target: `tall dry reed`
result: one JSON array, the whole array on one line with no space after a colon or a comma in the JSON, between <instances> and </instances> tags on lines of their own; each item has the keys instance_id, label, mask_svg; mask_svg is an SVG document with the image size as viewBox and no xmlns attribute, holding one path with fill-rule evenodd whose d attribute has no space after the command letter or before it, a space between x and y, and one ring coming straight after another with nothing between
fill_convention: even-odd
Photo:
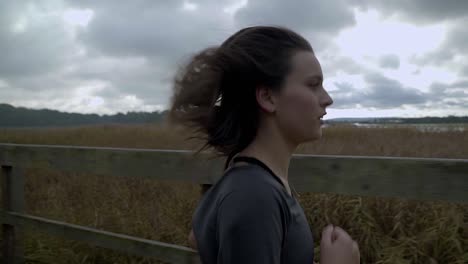
<instances>
[{"instance_id":1,"label":"tall dry reed","mask_svg":"<svg viewBox=\"0 0 468 264\"><path fill-rule=\"evenodd\" d=\"M191 217L200 197L200 190L198 186L180 182L170 182L107 176L85 175L35 170L28 170L26 188L27 213L87 226L186 246ZM314 250L318 257L321 228L330 222L343 227L359 242L363 263L446 263L463 264L468 263L468 205L442 202L426 202L410 200L325 194L302 193L299 199L308 219L316 242ZM324 128L324 136L320 141L301 145L296 152L316 154L458 158L468 159L468 130L461 132L424 133L408 128L357 128L349 126ZM163 126L151 125L124 126L119 125L72 128L0 130L0 142L19 143L97 146L140 148L194 149L200 146L200 142L186 142L182 140L191 133L182 129L171 129ZM25 246L28 263L159 263L154 260L131 256L48 235L38 231L27 232Z\"/></svg>"}]
</instances>

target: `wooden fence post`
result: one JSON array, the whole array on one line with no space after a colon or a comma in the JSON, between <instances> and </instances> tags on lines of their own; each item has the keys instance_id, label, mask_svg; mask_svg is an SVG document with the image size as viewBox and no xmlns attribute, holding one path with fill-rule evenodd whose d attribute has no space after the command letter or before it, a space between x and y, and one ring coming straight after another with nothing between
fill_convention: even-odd
<instances>
[{"instance_id":1,"label":"wooden fence post","mask_svg":"<svg viewBox=\"0 0 468 264\"><path fill-rule=\"evenodd\" d=\"M20 213L23 213L25 205L24 198L24 189L25 181L23 171L21 168L8 165L1 165L2 183L3 205L2 211L5 213L7 211L12 211ZM23 238L23 234L16 225L2 224L2 234L3 246L2 244L3 263L10 264L15 264L24 263Z\"/></svg>"}]
</instances>

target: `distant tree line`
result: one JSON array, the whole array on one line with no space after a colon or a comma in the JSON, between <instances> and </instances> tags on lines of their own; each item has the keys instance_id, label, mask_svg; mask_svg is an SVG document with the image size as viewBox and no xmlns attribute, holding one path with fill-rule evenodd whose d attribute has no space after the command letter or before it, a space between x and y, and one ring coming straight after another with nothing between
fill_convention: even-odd
<instances>
[{"instance_id":1,"label":"distant tree line","mask_svg":"<svg viewBox=\"0 0 468 264\"><path fill-rule=\"evenodd\" d=\"M436 124L459 123L468 123L468 116L448 116L446 117L432 117L410 118L375 118L359 121L359 123L388 124Z\"/></svg>"},{"instance_id":2,"label":"distant tree line","mask_svg":"<svg viewBox=\"0 0 468 264\"><path fill-rule=\"evenodd\" d=\"M13 106L8 104L0 104L0 127L36 127L59 126L70 126L108 124L161 124L167 115L167 111L157 112L137 112L119 113L112 115L83 114L75 113L67 113L54 110L44 109L39 110ZM461 117L455 116L449 116L447 117L434 117L412 118L341 118L326 120L326 123L360 123L397 124L452 123L468 123L468 116Z\"/></svg>"},{"instance_id":3,"label":"distant tree line","mask_svg":"<svg viewBox=\"0 0 468 264\"><path fill-rule=\"evenodd\" d=\"M131 124L160 123L163 121L166 115L167 111L157 112L137 112L119 113L112 115L83 114L75 113L67 113L54 110L44 109L39 110L13 106L8 104L0 104L0 127L33 127L56 126L73 126L82 125L105 124L115 123L122 124Z\"/></svg>"}]
</instances>

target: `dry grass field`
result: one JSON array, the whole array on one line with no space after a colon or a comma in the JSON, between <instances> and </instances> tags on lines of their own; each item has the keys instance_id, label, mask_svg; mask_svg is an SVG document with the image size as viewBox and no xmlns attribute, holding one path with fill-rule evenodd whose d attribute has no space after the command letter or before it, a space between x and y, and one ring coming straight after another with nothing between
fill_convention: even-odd
<instances>
[{"instance_id":1,"label":"dry grass field","mask_svg":"<svg viewBox=\"0 0 468 264\"><path fill-rule=\"evenodd\" d=\"M167 182L144 179L133 179L108 176L84 175L49 171L27 170L26 175L26 213L110 231L186 246L191 217L200 197L200 186L179 182ZM300 201L308 218L316 242L314 250L318 257L321 229L329 223L342 226L359 242L361 253L362 263L390 264L397 263L425 263L468 264L468 204L440 202L426 202L410 200L325 194L301 193ZM468 159L468 131L423 132L409 128L358 128L350 126L332 126L324 129L323 138L319 141L302 145L297 149L297 153L345 155L453 158ZM0 142L16 143L172 149L196 149L201 143L183 141L189 134L184 130L155 125L107 125L91 127L34 129L0 129ZM48 235L37 231L26 233L25 254L28 263L159 263L153 260L131 256Z\"/></svg>"}]
</instances>

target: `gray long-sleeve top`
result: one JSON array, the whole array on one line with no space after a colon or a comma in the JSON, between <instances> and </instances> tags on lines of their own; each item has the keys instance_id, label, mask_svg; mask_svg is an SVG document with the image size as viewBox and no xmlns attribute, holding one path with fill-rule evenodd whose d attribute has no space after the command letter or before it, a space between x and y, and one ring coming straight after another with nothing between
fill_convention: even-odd
<instances>
[{"instance_id":1,"label":"gray long-sleeve top","mask_svg":"<svg viewBox=\"0 0 468 264\"><path fill-rule=\"evenodd\" d=\"M313 237L303 210L297 200L287 192L281 180L275 175L255 164L251 164L232 168L225 172L222 178L205 193L197 207L192 219L192 226L202 264L228 264L232 263L241 264L313 264L314 252Z\"/></svg>"}]
</instances>

